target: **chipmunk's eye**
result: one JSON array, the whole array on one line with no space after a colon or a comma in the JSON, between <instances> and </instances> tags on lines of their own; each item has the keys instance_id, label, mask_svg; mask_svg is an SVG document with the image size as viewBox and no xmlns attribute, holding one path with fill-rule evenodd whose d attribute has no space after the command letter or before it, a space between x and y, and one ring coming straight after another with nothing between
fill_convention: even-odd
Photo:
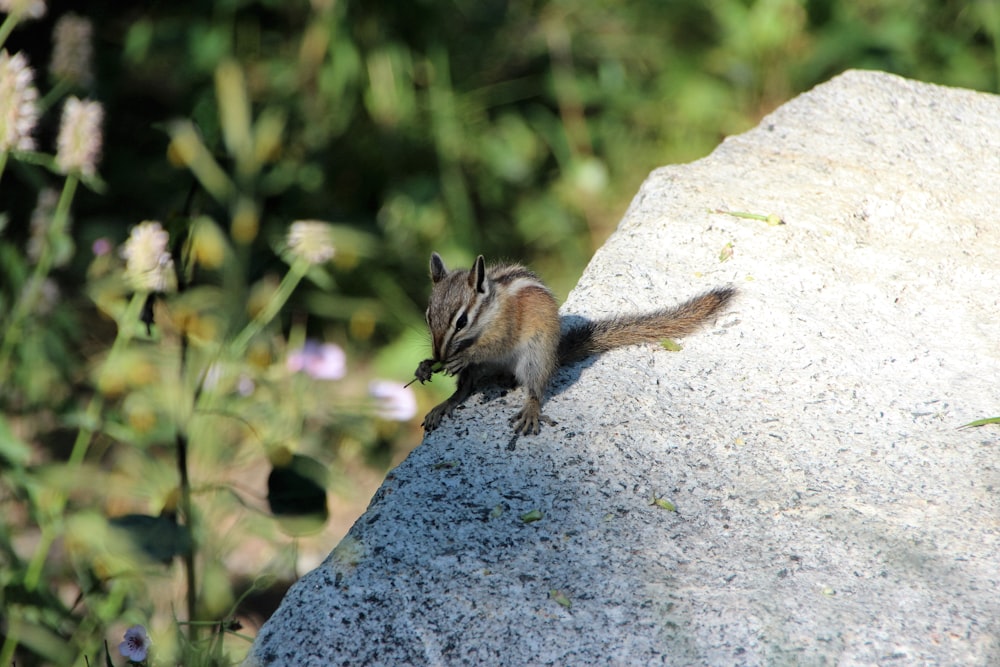
<instances>
[{"instance_id":1,"label":"chipmunk's eye","mask_svg":"<svg viewBox=\"0 0 1000 667\"><path fill-rule=\"evenodd\" d=\"M460 316L456 322L455 327L456 331L460 331L462 329L466 326L468 322L467 313L463 312Z\"/></svg>"}]
</instances>

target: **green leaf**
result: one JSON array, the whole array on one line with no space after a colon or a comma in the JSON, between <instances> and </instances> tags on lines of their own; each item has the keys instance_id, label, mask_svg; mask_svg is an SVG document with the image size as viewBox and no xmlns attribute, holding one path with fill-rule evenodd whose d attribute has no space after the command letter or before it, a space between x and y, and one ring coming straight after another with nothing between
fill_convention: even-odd
<instances>
[{"instance_id":1,"label":"green leaf","mask_svg":"<svg viewBox=\"0 0 1000 667\"><path fill-rule=\"evenodd\" d=\"M557 589L551 589L549 592L549 597L562 606L568 609L571 607L572 603L566 594Z\"/></svg>"},{"instance_id":2,"label":"green leaf","mask_svg":"<svg viewBox=\"0 0 1000 667\"><path fill-rule=\"evenodd\" d=\"M50 664L67 665L73 663L74 650L71 644L45 623L37 619L31 619L34 614L35 609L29 608L19 608L11 611L8 618L8 624L4 634L16 637L26 650L41 658L43 663ZM8 611L5 607L5 617Z\"/></svg>"},{"instance_id":3,"label":"green leaf","mask_svg":"<svg viewBox=\"0 0 1000 667\"><path fill-rule=\"evenodd\" d=\"M661 342L661 346L666 350L673 352L677 352L682 350L683 348L680 344L671 339L662 339Z\"/></svg>"},{"instance_id":4,"label":"green leaf","mask_svg":"<svg viewBox=\"0 0 1000 667\"><path fill-rule=\"evenodd\" d=\"M0 414L0 455L8 464L18 466L23 466L27 465L31 452L30 447L16 436L10 428L5 418Z\"/></svg>"},{"instance_id":5,"label":"green leaf","mask_svg":"<svg viewBox=\"0 0 1000 667\"><path fill-rule=\"evenodd\" d=\"M673 503L666 499L653 496L651 499L650 504L664 510L674 512L676 511L676 507Z\"/></svg>"},{"instance_id":6,"label":"green leaf","mask_svg":"<svg viewBox=\"0 0 1000 667\"><path fill-rule=\"evenodd\" d=\"M534 509L520 516L521 520L525 523L530 523L538 521L543 518L543 514L539 509Z\"/></svg>"},{"instance_id":7,"label":"green leaf","mask_svg":"<svg viewBox=\"0 0 1000 667\"><path fill-rule=\"evenodd\" d=\"M980 427L989 424L1000 424L1000 416L997 417L980 419L970 422L961 426L960 428Z\"/></svg>"},{"instance_id":8,"label":"green leaf","mask_svg":"<svg viewBox=\"0 0 1000 667\"><path fill-rule=\"evenodd\" d=\"M133 544L151 559L166 564L175 556L183 556L190 552L192 544L189 529L177 523L176 516L171 513L165 513L157 516L130 514L108 519L111 526L123 532Z\"/></svg>"}]
</instances>

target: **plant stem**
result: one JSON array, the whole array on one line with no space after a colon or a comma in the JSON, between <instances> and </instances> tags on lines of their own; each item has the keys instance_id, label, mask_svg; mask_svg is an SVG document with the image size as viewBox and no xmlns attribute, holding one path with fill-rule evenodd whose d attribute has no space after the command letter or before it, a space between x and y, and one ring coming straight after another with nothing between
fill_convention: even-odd
<instances>
[{"instance_id":1,"label":"plant stem","mask_svg":"<svg viewBox=\"0 0 1000 667\"><path fill-rule=\"evenodd\" d=\"M10 362L15 348L22 338L24 321L34 306L43 283L51 270L55 259L51 239L67 233L70 206L79 182L79 176L71 173L67 177L49 229L46 234L46 242L34 270L16 303L0 347L0 386L7 385L11 374Z\"/></svg>"},{"instance_id":2,"label":"plant stem","mask_svg":"<svg viewBox=\"0 0 1000 667\"><path fill-rule=\"evenodd\" d=\"M250 342L267 324L271 322L288 300L298 284L306 274L310 265L308 261L301 258L296 258L273 296L266 305L253 319L234 339L230 346L230 353L237 358L242 356Z\"/></svg>"},{"instance_id":3,"label":"plant stem","mask_svg":"<svg viewBox=\"0 0 1000 667\"><path fill-rule=\"evenodd\" d=\"M45 95L38 104L40 113L43 113L51 107L68 92L72 89L73 85L68 81L64 79L60 79Z\"/></svg>"},{"instance_id":4,"label":"plant stem","mask_svg":"<svg viewBox=\"0 0 1000 667\"><path fill-rule=\"evenodd\" d=\"M19 643L19 635L18 624L9 623L5 633L6 635L2 647L0 647L0 664L7 665L14 665L13 659L13 655ZM17 613L8 607L7 613Z\"/></svg>"},{"instance_id":5,"label":"plant stem","mask_svg":"<svg viewBox=\"0 0 1000 667\"><path fill-rule=\"evenodd\" d=\"M19 17L12 13L7 15L2 24L0 24L0 45L1 47L18 22Z\"/></svg>"},{"instance_id":6,"label":"plant stem","mask_svg":"<svg viewBox=\"0 0 1000 667\"><path fill-rule=\"evenodd\" d=\"M180 493L180 510L191 539L190 547L184 555L184 562L187 592L186 603L188 625L187 629L188 641L193 645L197 639L198 629L196 622L197 598L195 559L197 548L195 525L191 499L191 488L188 462L189 444L186 427L182 428L178 425L176 435L177 459ZM183 387L188 366L189 340L186 331L183 331L180 338L179 381ZM185 277L179 284L179 290L183 291L188 287L189 277ZM197 401L200 382L193 391L192 403Z\"/></svg>"},{"instance_id":7,"label":"plant stem","mask_svg":"<svg viewBox=\"0 0 1000 667\"><path fill-rule=\"evenodd\" d=\"M47 518L45 524L41 526L41 534L33 556L26 571L24 579L24 587L28 592L32 592L37 588L45 561L56 536L57 532ZM56 501L56 505L65 505L65 498L61 497Z\"/></svg>"},{"instance_id":8,"label":"plant stem","mask_svg":"<svg viewBox=\"0 0 1000 667\"><path fill-rule=\"evenodd\" d=\"M39 543L27 568L24 583L26 589L31 592L38 586L45 561L54 540L60 531L56 530L55 526L61 519L67 500L65 496L60 495L53 499L51 510L41 526L42 531ZM82 465L104 406L103 397L96 393L91 399L86 411L83 425L78 432L66 466L71 469ZM109 354L110 361L131 338L134 326L145 298L145 294L135 294L124 312L118 327L118 333Z\"/></svg>"},{"instance_id":9,"label":"plant stem","mask_svg":"<svg viewBox=\"0 0 1000 667\"><path fill-rule=\"evenodd\" d=\"M104 407L102 395L96 394L91 399L85 414L84 426L78 431L68 462L68 466L77 466L82 464L85 457L94 433L96 424Z\"/></svg>"},{"instance_id":10,"label":"plant stem","mask_svg":"<svg viewBox=\"0 0 1000 667\"><path fill-rule=\"evenodd\" d=\"M184 517L185 523L192 537L191 547L184 556L184 560L187 591L186 601L188 622L188 638L191 643L195 642L197 637L197 627L195 623L197 607L197 598L195 562L194 522L192 513L191 492L190 480L188 472L188 439L179 429L176 437L177 451L177 462L180 481L180 510Z\"/></svg>"}]
</instances>

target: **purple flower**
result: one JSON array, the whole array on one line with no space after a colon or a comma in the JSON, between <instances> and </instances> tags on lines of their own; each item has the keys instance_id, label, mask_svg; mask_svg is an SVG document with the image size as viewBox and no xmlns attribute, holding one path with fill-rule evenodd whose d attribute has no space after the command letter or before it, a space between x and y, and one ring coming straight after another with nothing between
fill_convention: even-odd
<instances>
[{"instance_id":1,"label":"purple flower","mask_svg":"<svg viewBox=\"0 0 1000 667\"><path fill-rule=\"evenodd\" d=\"M346 355L340 347L331 343L322 343L312 340L307 340L301 349L293 351L288 355L286 363L288 369L292 372L303 372L315 379L324 380L335 380L343 378L346 373Z\"/></svg>"},{"instance_id":2,"label":"purple flower","mask_svg":"<svg viewBox=\"0 0 1000 667\"><path fill-rule=\"evenodd\" d=\"M92 251L95 256L102 256L109 255L113 249L111 241L105 237L100 237L93 242L92 247Z\"/></svg>"},{"instance_id":3,"label":"purple flower","mask_svg":"<svg viewBox=\"0 0 1000 667\"><path fill-rule=\"evenodd\" d=\"M241 396L246 397L252 395L255 389L255 384L251 377L245 374L241 374L237 382L237 391Z\"/></svg>"},{"instance_id":4,"label":"purple flower","mask_svg":"<svg viewBox=\"0 0 1000 667\"><path fill-rule=\"evenodd\" d=\"M376 412L380 418L393 421L406 421L412 418L417 412L417 405L415 396L409 388L404 387L397 382L382 380L375 380L369 384L369 395L378 401Z\"/></svg>"},{"instance_id":5,"label":"purple flower","mask_svg":"<svg viewBox=\"0 0 1000 667\"><path fill-rule=\"evenodd\" d=\"M119 645L118 649L122 656L133 662L141 662L145 660L148 652L151 645L151 641L143 625L134 625L125 632L124 639Z\"/></svg>"}]
</instances>

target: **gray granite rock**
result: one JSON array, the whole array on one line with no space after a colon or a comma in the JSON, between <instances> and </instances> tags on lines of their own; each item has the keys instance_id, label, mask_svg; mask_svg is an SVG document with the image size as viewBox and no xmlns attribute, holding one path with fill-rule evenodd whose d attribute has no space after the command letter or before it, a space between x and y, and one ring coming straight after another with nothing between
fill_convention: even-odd
<instances>
[{"instance_id":1,"label":"gray granite rock","mask_svg":"<svg viewBox=\"0 0 1000 667\"><path fill-rule=\"evenodd\" d=\"M742 294L733 309L673 353L652 345L619 350L560 371L544 409L559 423L535 437L514 438L506 420L520 406L521 390L477 394L389 475L365 514L323 565L299 580L257 638L246 665L1000 665L1000 427L958 428L1000 409L1000 97L918 83L882 73L845 73L784 105L747 134L730 138L703 161L656 170L643 185L616 232L594 257L562 313L591 316L670 305L716 285L737 284ZM784 225L719 213L715 210L780 216ZM676 512L650 503L653 496L671 502Z\"/></svg>"}]
</instances>

